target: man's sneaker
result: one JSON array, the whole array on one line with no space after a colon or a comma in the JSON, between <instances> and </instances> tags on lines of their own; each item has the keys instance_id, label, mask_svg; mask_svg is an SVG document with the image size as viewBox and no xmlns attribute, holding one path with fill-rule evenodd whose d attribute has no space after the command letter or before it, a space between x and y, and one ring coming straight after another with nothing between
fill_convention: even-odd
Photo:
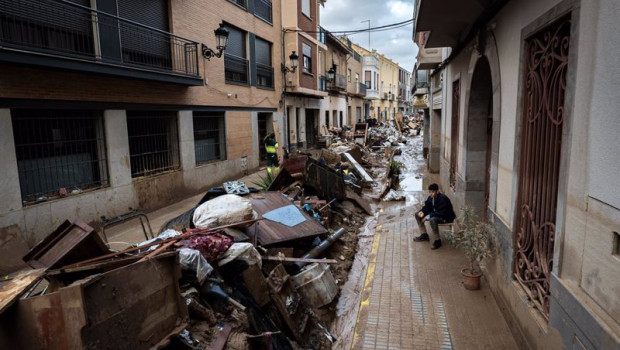
<instances>
[{"instance_id":1,"label":"man's sneaker","mask_svg":"<svg viewBox=\"0 0 620 350\"><path fill-rule=\"evenodd\" d=\"M413 240L417 242L425 241L429 241L429 237L427 233L422 233L421 235L414 237L414 239Z\"/></svg>"},{"instance_id":2,"label":"man's sneaker","mask_svg":"<svg viewBox=\"0 0 620 350\"><path fill-rule=\"evenodd\" d=\"M436 249L440 248L442 245L441 240L435 240L432 245L431 249L435 250Z\"/></svg>"}]
</instances>

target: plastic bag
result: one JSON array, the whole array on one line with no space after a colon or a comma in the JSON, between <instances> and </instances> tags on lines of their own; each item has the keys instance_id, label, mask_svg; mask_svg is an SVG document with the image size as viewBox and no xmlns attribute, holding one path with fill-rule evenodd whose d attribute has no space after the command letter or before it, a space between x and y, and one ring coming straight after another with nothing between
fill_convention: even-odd
<instances>
[{"instance_id":1,"label":"plastic bag","mask_svg":"<svg viewBox=\"0 0 620 350\"><path fill-rule=\"evenodd\" d=\"M202 285L208 276L213 270L213 268L202 255L198 250L189 248L182 248L178 249L179 259L182 268L188 270L195 271L198 282Z\"/></svg>"},{"instance_id":2,"label":"plastic bag","mask_svg":"<svg viewBox=\"0 0 620 350\"><path fill-rule=\"evenodd\" d=\"M392 189L383 197L382 201L400 201L405 199L405 197L404 193L400 191L396 191Z\"/></svg>"},{"instance_id":3,"label":"plastic bag","mask_svg":"<svg viewBox=\"0 0 620 350\"><path fill-rule=\"evenodd\" d=\"M256 219L258 215L252 208L250 200L233 194L226 194L208 201L198 206L194 212L193 221L195 227L202 228L210 228Z\"/></svg>"}]
</instances>

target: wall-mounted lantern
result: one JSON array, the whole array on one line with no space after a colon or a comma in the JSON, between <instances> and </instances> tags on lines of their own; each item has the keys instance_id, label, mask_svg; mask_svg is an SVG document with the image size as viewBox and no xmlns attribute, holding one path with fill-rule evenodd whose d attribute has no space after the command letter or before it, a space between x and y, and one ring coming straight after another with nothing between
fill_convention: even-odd
<instances>
[{"instance_id":1,"label":"wall-mounted lantern","mask_svg":"<svg viewBox=\"0 0 620 350\"><path fill-rule=\"evenodd\" d=\"M291 55L289 55L289 57L291 68L286 67L283 63L282 66L282 71L283 73L292 72L294 73L296 70L298 66L298 61L299 57L296 53L296 51L292 51Z\"/></svg>"},{"instance_id":2,"label":"wall-mounted lantern","mask_svg":"<svg viewBox=\"0 0 620 350\"><path fill-rule=\"evenodd\" d=\"M227 46L228 37L230 32L225 28L223 23L219 25L219 28L214 31L216 38L216 46L217 52L210 48L209 48L204 44L202 44L202 56L208 60L212 57L217 57L217 58L221 57Z\"/></svg>"}]
</instances>

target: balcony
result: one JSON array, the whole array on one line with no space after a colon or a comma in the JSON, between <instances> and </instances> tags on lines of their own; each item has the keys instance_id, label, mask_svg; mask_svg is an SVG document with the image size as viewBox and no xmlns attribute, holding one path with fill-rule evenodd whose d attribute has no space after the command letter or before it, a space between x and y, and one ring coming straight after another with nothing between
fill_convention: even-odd
<instances>
[{"instance_id":1,"label":"balcony","mask_svg":"<svg viewBox=\"0 0 620 350\"><path fill-rule=\"evenodd\" d=\"M72 3L47 0L3 0L0 4L0 61L4 62L35 65L50 68L87 72L167 82L185 85L203 85L198 66L198 43L172 34L86 7Z\"/></svg>"},{"instance_id":2,"label":"balcony","mask_svg":"<svg viewBox=\"0 0 620 350\"><path fill-rule=\"evenodd\" d=\"M416 69L420 70L424 70L433 69L437 68L442 61L442 50L437 48L424 48L424 47L419 50L417 60Z\"/></svg>"},{"instance_id":3,"label":"balcony","mask_svg":"<svg viewBox=\"0 0 620 350\"><path fill-rule=\"evenodd\" d=\"M365 70L367 66L368 67L373 67L377 69L377 72L380 68L379 61L379 59L373 55L364 55L363 58L363 66Z\"/></svg>"},{"instance_id":4,"label":"balcony","mask_svg":"<svg viewBox=\"0 0 620 350\"><path fill-rule=\"evenodd\" d=\"M257 73L257 86L263 88L274 89L274 71L273 67L260 64L256 63Z\"/></svg>"},{"instance_id":5,"label":"balcony","mask_svg":"<svg viewBox=\"0 0 620 350\"><path fill-rule=\"evenodd\" d=\"M379 99L379 93L377 89L368 89L367 87L365 99L370 100L375 100Z\"/></svg>"},{"instance_id":6,"label":"balcony","mask_svg":"<svg viewBox=\"0 0 620 350\"><path fill-rule=\"evenodd\" d=\"M355 88L356 86L355 92L356 94L365 95L366 95L367 91L367 85L362 83L357 82Z\"/></svg>"},{"instance_id":7,"label":"balcony","mask_svg":"<svg viewBox=\"0 0 620 350\"><path fill-rule=\"evenodd\" d=\"M448 47L455 47L460 44L464 37L464 33L467 33L474 24L485 12L488 13L499 10L507 1L505 0L490 0L486 1L470 0L417 0L414 5L417 16L414 26L414 33L428 31L430 32L424 46L429 48Z\"/></svg>"},{"instance_id":8,"label":"balcony","mask_svg":"<svg viewBox=\"0 0 620 350\"><path fill-rule=\"evenodd\" d=\"M347 83L346 78L344 75L338 74L334 74L334 79L329 86L330 90L335 91L341 91L346 90Z\"/></svg>"},{"instance_id":9,"label":"balcony","mask_svg":"<svg viewBox=\"0 0 620 350\"><path fill-rule=\"evenodd\" d=\"M249 65L247 60L241 57L238 57L231 54L225 54L225 77L226 83L245 85L249 85L249 78L248 69Z\"/></svg>"}]
</instances>

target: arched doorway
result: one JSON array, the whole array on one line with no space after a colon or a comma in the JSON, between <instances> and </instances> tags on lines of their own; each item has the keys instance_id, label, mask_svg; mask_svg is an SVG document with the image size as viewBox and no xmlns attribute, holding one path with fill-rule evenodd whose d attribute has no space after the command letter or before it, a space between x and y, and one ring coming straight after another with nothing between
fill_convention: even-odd
<instances>
[{"instance_id":1,"label":"arched doorway","mask_svg":"<svg viewBox=\"0 0 620 350\"><path fill-rule=\"evenodd\" d=\"M466 150L466 158L465 177L467 185L465 196L465 203L475 208L485 218L489 202L491 175L491 165L493 122L493 95L491 70L488 59L482 55L477 61L472 75L467 115Z\"/></svg>"}]
</instances>

